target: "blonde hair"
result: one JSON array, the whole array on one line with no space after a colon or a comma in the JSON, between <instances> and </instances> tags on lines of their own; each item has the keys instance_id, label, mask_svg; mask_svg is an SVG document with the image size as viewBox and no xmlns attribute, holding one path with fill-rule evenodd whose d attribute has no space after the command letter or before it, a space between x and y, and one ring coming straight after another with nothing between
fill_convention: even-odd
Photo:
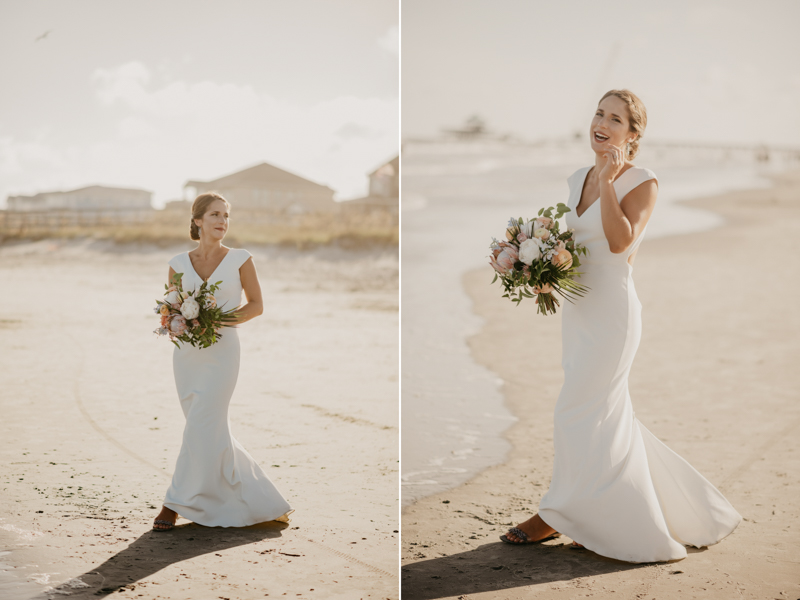
<instances>
[{"instance_id":1,"label":"blonde hair","mask_svg":"<svg viewBox=\"0 0 800 600\"><path fill-rule=\"evenodd\" d=\"M202 219L204 215L207 211L210 204L217 200L222 200L230 209L230 204L221 194L214 192L208 192L197 196L193 203L191 213L190 236L192 240L200 240L200 235L199 228L194 221L197 219Z\"/></svg>"},{"instance_id":2,"label":"blonde hair","mask_svg":"<svg viewBox=\"0 0 800 600\"><path fill-rule=\"evenodd\" d=\"M644 133L647 123L647 116L646 109L642 101L632 92L626 89L619 90L611 90L603 95L598 104L606 98L610 96L614 96L625 102L628 109L629 117L630 131L638 136L631 142L627 146L626 158L629 160L633 159L639 152L640 141Z\"/></svg>"}]
</instances>

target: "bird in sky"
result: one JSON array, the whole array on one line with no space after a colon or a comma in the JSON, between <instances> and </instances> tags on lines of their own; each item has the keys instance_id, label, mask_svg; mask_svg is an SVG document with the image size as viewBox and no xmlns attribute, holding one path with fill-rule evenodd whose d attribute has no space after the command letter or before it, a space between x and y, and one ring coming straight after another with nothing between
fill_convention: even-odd
<instances>
[{"instance_id":1,"label":"bird in sky","mask_svg":"<svg viewBox=\"0 0 800 600\"><path fill-rule=\"evenodd\" d=\"M37 42L47 37L49 33L51 33L52 30L48 30L34 40Z\"/></svg>"}]
</instances>

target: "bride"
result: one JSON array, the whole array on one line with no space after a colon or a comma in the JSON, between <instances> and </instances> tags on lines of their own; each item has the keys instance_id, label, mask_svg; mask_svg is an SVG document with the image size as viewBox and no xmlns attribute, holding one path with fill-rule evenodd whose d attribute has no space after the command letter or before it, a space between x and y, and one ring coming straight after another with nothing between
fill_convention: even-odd
<instances>
[{"instance_id":1,"label":"bride","mask_svg":"<svg viewBox=\"0 0 800 600\"><path fill-rule=\"evenodd\" d=\"M153 525L155 531L166 531L173 528L178 515L205 526L240 527L273 520L288 521L288 514L293 510L260 467L230 432L228 408L238 377L240 350L237 329L227 327L216 344L202 350L186 344L173 351L173 370L179 398L186 420L182 444L173 477L162 508ZM262 314L263 308L261 289L251 255L247 250L224 247L221 243L228 229L230 205L220 194L206 193L197 197L193 203L190 230L191 239L199 241L197 249L179 254L169 261L169 283L176 272L182 274L183 291L191 291L205 282L223 281L215 294L218 306L239 307L243 291L248 302L236 311L236 323L243 323Z\"/></svg>"},{"instance_id":2,"label":"bride","mask_svg":"<svg viewBox=\"0 0 800 600\"><path fill-rule=\"evenodd\" d=\"M611 90L601 98L590 128L590 145L596 156L594 165L580 169L568 178L570 192L566 225L575 230L575 241L585 245L590 253L582 261L580 281L591 290L574 304L565 303L562 318L563 366L566 378L555 407L554 428L555 459L550 487L540 502L538 514L508 531L500 540L514 544L537 543L564 534L574 540L573 547L584 547L603 556L636 563L674 560L686 557L686 545L701 547L715 544L734 531L742 518L717 489L684 460L652 435L635 417L628 390L628 376L641 336L641 307L632 280L633 261L656 202L658 187L654 172L631 164L646 126L646 110L640 99L628 90Z\"/></svg>"}]
</instances>

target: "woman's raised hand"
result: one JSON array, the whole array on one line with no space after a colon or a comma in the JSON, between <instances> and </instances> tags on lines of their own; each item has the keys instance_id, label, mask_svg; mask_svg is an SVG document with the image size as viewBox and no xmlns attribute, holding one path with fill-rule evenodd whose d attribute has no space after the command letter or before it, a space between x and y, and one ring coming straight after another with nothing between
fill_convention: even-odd
<instances>
[{"instance_id":1,"label":"woman's raised hand","mask_svg":"<svg viewBox=\"0 0 800 600\"><path fill-rule=\"evenodd\" d=\"M599 174L600 180L605 181L613 182L621 170L625 163L624 151L621 147L615 146L610 143L606 143L606 149L602 152L605 159L605 163Z\"/></svg>"}]
</instances>

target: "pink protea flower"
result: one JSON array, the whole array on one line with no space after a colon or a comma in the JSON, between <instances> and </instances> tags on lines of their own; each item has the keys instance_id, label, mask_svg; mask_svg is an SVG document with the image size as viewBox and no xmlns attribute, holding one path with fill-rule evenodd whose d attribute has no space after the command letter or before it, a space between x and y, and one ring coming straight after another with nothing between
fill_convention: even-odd
<instances>
[{"instance_id":1,"label":"pink protea flower","mask_svg":"<svg viewBox=\"0 0 800 600\"><path fill-rule=\"evenodd\" d=\"M501 243L502 248L495 254L490 258L490 263L498 273L504 274L513 269L514 265L519 259L518 250L509 244L504 245Z\"/></svg>"},{"instance_id":2,"label":"pink protea flower","mask_svg":"<svg viewBox=\"0 0 800 600\"><path fill-rule=\"evenodd\" d=\"M505 270L501 267L497 261L495 256L490 256L490 265L494 268L496 272L500 274L504 274Z\"/></svg>"},{"instance_id":3,"label":"pink protea flower","mask_svg":"<svg viewBox=\"0 0 800 600\"><path fill-rule=\"evenodd\" d=\"M175 315L170 319L169 326L170 331L177 336L183 335L188 329L187 325L186 320L182 315Z\"/></svg>"}]
</instances>

